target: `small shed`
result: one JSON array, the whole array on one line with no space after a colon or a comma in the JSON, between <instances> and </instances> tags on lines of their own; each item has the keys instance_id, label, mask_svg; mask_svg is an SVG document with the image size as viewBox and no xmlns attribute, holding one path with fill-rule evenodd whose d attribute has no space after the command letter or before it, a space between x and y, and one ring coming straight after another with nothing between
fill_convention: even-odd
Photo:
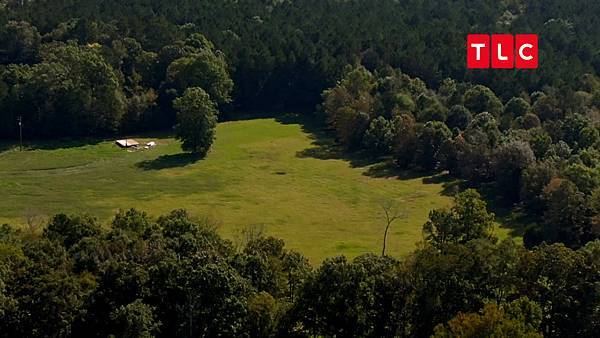
<instances>
[{"instance_id":1,"label":"small shed","mask_svg":"<svg viewBox=\"0 0 600 338\"><path fill-rule=\"evenodd\" d=\"M133 139L124 139L122 140L118 140L117 139L116 144L123 148L125 148L138 147L140 143Z\"/></svg>"}]
</instances>

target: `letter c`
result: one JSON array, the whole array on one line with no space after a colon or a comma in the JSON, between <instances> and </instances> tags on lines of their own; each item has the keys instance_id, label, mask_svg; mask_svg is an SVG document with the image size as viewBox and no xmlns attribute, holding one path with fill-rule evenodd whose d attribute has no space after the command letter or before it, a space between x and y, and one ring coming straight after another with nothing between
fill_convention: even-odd
<instances>
[{"instance_id":1,"label":"letter c","mask_svg":"<svg viewBox=\"0 0 600 338\"><path fill-rule=\"evenodd\" d=\"M531 55L527 55L527 56L523 54L524 49L529 48L527 49L532 49L533 47L533 45L532 45L528 43L521 45L519 49L519 54L520 58L527 61L533 59L533 56Z\"/></svg>"}]
</instances>

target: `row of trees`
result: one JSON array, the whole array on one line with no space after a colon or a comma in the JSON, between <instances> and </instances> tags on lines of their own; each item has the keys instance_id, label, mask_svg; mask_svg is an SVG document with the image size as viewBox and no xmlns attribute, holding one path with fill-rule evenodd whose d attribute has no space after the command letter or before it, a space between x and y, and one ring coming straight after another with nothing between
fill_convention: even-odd
<instances>
[{"instance_id":1,"label":"row of trees","mask_svg":"<svg viewBox=\"0 0 600 338\"><path fill-rule=\"evenodd\" d=\"M168 128L178 122L177 112L181 112L182 127L192 120L196 121L196 133L211 138L197 124L206 125L209 130L215 126L218 110L230 102L233 85L224 56L202 34L190 34L183 40L177 40L166 46L158 53L144 50L139 42L131 38L112 38L101 36L84 43L73 38L81 28L76 24L61 26L59 31L53 31L51 40L41 36L37 29L26 22L9 21L2 28L6 44L5 66L0 67L0 137L14 137L18 132L17 119L22 116L25 136L30 137L86 137L159 128ZM204 152L205 145L189 145L187 141L183 147L196 152ZM192 89L187 97L174 104L175 100L183 97L187 89ZM179 135L189 135L189 131L180 130ZM203 118L208 121L200 123Z\"/></svg>"},{"instance_id":2,"label":"row of trees","mask_svg":"<svg viewBox=\"0 0 600 338\"><path fill-rule=\"evenodd\" d=\"M135 117L142 113L146 119L158 119L154 125L164 125L163 111L171 102L161 100L161 84L167 76L165 71L175 59L188 55L190 45L183 42L193 33L204 33L227 57L230 71L235 82L235 106L243 110L261 109L280 110L312 110L324 88L332 86L340 76L346 64L363 63L372 71L384 65L391 65L422 79L431 87L438 88L446 77L483 84L491 88L505 100L524 92L539 90L547 85L563 89L571 88L581 75L600 70L598 27L592 23L600 9L597 0L548 0L542 5L532 0L494 1L401 1L280 0L238 1L219 0L208 2L189 0L166 1L162 0L108 1L80 0L75 7L68 1L45 2L24 0L7 0L0 10L0 64L33 64L44 60L38 51L41 46L50 43L73 41L80 45L99 45L117 76L129 103L124 111L120 103L118 113L127 112ZM465 35L475 33L535 33L540 35L541 68L535 71L507 72L465 70ZM162 109L150 109L157 102ZM188 60L179 62L179 70Z\"/></svg>"},{"instance_id":3,"label":"row of trees","mask_svg":"<svg viewBox=\"0 0 600 338\"><path fill-rule=\"evenodd\" d=\"M349 68L336 86L324 91L320 109L342 145L351 150L364 149L370 154L392 157L397 167L428 171L448 171L453 176L465 179L471 187L491 186L507 205L520 204L540 221L526 231L525 242L531 246L544 242L562 242L571 247L580 247L589 241L600 237L599 215L600 181L600 125L594 122L600 112L600 79L592 75L585 75L579 80L580 88L576 91L559 91L549 86L543 91L511 98L504 103L492 90L484 86L462 83L447 79L437 91L427 88L424 82L388 67L374 73L361 66Z\"/></svg>"},{"instance_id":4,"label":"row of trees","mask_svg":"<svg viewBox=\"0 0 600 338\"><path fill-rule=\"evenodd\" d=\"M249 336L254 337L289 336L440 337L477 337L484 336L537 337L594 336L600 328L600 290L600 242L591 242L576 251L559 244L542 245L530 251L511 240L498 241L493 232L492 215L474 190L457 195L453 208L433 211L424 227L424 241L415 252L402 260L369 254L348 261L345 257L328 258L315 271L301 254L285 248L283 241L262 235L246 236L235 244L218 236L215 222L209 219L194 219L181 209L155 219L137 210L122 211L116 214L109 228L103 227L93 218L85 215L55 215L41 232L15 229L7 225L0 228L0 337L92 336L144 337Z\"/></svg>"}]
</instances>

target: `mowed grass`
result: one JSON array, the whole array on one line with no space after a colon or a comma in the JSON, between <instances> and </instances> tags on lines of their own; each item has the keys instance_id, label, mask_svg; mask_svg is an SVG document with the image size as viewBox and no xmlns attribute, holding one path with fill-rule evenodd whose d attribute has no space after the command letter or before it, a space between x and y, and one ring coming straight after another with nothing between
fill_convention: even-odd
<instances>
[{"instance_id":1,"label":"mowed grass","mask_svg":"<svg viewBox=\"0 0 600 338\"><path fill-rule=\"evenodd\" d=\"M443 194L443 184L435 179L405 175L401 178L386 172L385 165L352 162L323 145L328 143L305 131L300 123L278 121L272 118L220 123L218 127L216 141L211 152L205 159L197 161L181 153L179 142L170 137L137 138L141 141L156 140L159 146L149 150L130 152L120 149L110 140L88 145L47 145L46 149L29 150L20 152L13 148L0 153L0 222L24 224L26 215L51 215L55 213L91 213L107 225L117 209L138 208L156 217L177 208L184 208L197 217L208 217L221 221L220 233L227 238L234 239L241 230L250 226L262 227L266 234L284 239L288 248L299 250L315 264L327 257L342 254L352 257L369 252L381 253L384 220L381 202L395 200L404 216L393 224L388 237L387 253L399 257L411 252L422 238L421 228L431 209L450 205L451 198Z\"/></svg>"}]
</instances>

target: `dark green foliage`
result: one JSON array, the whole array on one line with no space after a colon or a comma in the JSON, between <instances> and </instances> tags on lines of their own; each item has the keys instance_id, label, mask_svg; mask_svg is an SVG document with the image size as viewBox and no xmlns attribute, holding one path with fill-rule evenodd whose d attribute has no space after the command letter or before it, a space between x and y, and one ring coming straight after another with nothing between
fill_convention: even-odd
<instances>
[{"instance_id":1,"label":"dark green foliage","mask_svg":"<svg viewBox=\"0 0 600 338\"><path fill-rule=\"evenodd\" d=\"M596 216L593 206L584 193L580 191L574 183L566 179L554 178L546 186L543 191L542 198L545 205L543 217L543 222L539 225L530 227L525 235L524 240L528 246L536 245L542 242L553 243L563 243L570 247L578 248L584 246L588 241L592 241L600 236L600 232L595 222Z\"/></svg>"},{"instance_id":2,"label":"dark green foliage","mask_svg":"<svg viewBox=\"0 0 600 338\"><path fill-rule=\"evenodd\" d=\"M463 337L467 338L484 337L499 337L540 338L544 336L539 332L539 326L541 318L537 321L532 321L528 318L519 317L498 308L496 304L491 303L485 305L480 313L461 313L452 319L444 326L440 325L435 328L435 333L432 337L438 338L447 337ZM535 313L541 317L541 310L538 304L532 303L535 309Z\"/></svg>"},{"instance_id":3,"label":"dark green foliage","mask_svg":"<svg viewBox=\"0 0 600 338\"><path fill-rule=\"evenodd\" d=\"M583 245L590 239L591 233L591 219L590 221L591 211L586 202L584 194L580 192L575 184L568 180L558 179L554 179L548 184L544 190L544 198L547 202L547 207L544 216L543 230L544 228L544 238L548 243L561 242L571 247L579 247Z\"/></svg>"},{"instance_id":4,"label":"dark green foliage","mask_svg":"<svg viewBox=\"0 0 600 338\"><path fill-rule=\"evenodd\" d=\"M272 337L274 334L278 324L277 322L278 310L277 300L267 292L261 292L252 296L248 300L248 323L247 332L250 337Z\"/></svg>"},{"instance_id":5,"label":"dark green foliage","mask_svg":"<svg viewBox=\"0 0 600 338\"><path fill-rule=\"evenodd\" d=\"M529 103L522 98L517 97L513 97L512 99L507 102L504 108L504 115L510 116L512 119L524 116L530 111L531 107Z\"/></svg>"},{"instance_id":6,"label":"dark green foliage","mask_svg":"<svg viewBox=\"0 0 600 338\"><path fill-rule=\"evenodd\" d=\"M416 117L419 122L435 121L439 121L443 122L446 121L446 108L438 101L436 97L431 95L432 94L424 93L419 95L417 99L417 110Z\"/></svg>"},{"instance_id":7,"label":"dark green foliage","mask_svg":"<svg viewBox=\"0 0 600 338\"><path fill-rule=\"evenodd\" d=\"M223 55L215 52L210 49L202 49L197 53L177 59L171 63L167 69L165 86L169 90L173 90L173 94L180 97L188 88L195 87L199 87L205 90L209 94L212 99L221 104L226 103L230 101L230 94L233 87L233 83L229 76L225 59Z\"/></svg>"},{"instance_id":8,"label":"dark green foliage","mask_svg":"<svg viewBox=\"0 0 600 338\"><path fill-rule=\"evenodd\" d=\"M442 248L448 244L463 244L475 239L485 238L486 239L494 239L493 230L494 214L487 211L486 203L482 200L480 195L474 190L468 190L457 195L454 200L455 204L450 210L434 210L430 212L429 220L426 223L423 228L425 238L433 247Z\"/></svg>"},{"instance_id":9,"label":"dark green foliage","mask_svg":"<svg viewBox=\"0 0 600 338\"><path fill-rule=\"evenodd\" d=\"M590 125L591 121L587 118L581 115L577 114L573 114L566 117L562 122L562 126L561 130L562 134L562 140L566 142L571 148L577 148L579 145L579 140L583 130L586 126ZM589 146L589 144L585 144L585 147ZM590 142L588 139L586 143Z\"/></svg>"},{"instance_id":10,"label":"dark green foliage","mask_svg":"<svg viewBox=\"0 0 600 338\"><path fill-rule=\"evenodd\" d=\"M441 251L434 247L428 246L416 251L408 262L409 283L411 287L411 293L405 309L410 315L412 336L429 336L437 324L444 323L453 317L459 312L474 312L480 310L490 299L501 304L518 295L513 287L516 282L517 262L523 251L514 242L506 241L495 245L486 240L474 240L463 245L450 243Z\"/></svg>"},{"instance_id":11,"label":"dark green foliage","mask_svg":"<svg viewBox=\"0 0 600 338\"><path fill-rule=\"evenodd\" d=\"M532 111L539 117L542 122L549 120L555 120L563 117L563 112L559 106L557 99L551 95L547 95L544 93L540 93L539 97L537 98L532 106Z\"/></svg>"},{"instance_id":12,"label":"dark green foliage","mask_svg":"<svg viewBox=\"0 0 600 338\"><path fill-rule=\"evenodd\" d=\"M525 252L519 264L519 277L523 288L528 289L527 294L530 299L536 301L542 308L543 314L541 328L545 336L558 337L569 335L590 337L595 335L598 329L598 315L597 306L599 292L594 285L599 279L599 268L598 259L593 256L598 252L600 242L595 241L576 251L571 250L560 244L550 245L542 245L532 251Z\"/></svg>"},{"instance_id":13,"label":"dark green foliage","mask_svg":"<svg viewBox=\"0 0 600 338\"><path fill-rule=\"evenodd\" d=\"M121 306L111 314L111 318L114 322L114 331L117 337L131 338L135 337L142 338L156 337L155 336L161 323L154 318L153 309L149 306L145 304L140 300L137 300L124 306Z\"/></svg>"},{"instance_id":14,"label":"dark green foliage","mask_svg":"<svg viewBox=\"0 0 600 338\"><path fill-rule=\"evenodd\" d=\"M576 185L580 191L586 194L590 194L600 183L600 172L598 168L591 168L582 164L577 163L569 165L565 170L564 173L565 177Z\"/></svg>"},{"instance_id":15,"label":"dark green foliage","mask_svg":"<svg viewBox=\"0 0 600 338\"><path fill-rule=\"evenodd\" d=\"M495 150L493 164L498 189L510 202L517 202L519 198L519 190L522 185L521 180L523 171L531 165L535 163L536 159L534 154L527 142L514 140L504 144Z\"/></svg>"},{"instance_id":16,"label":"dark green foliage","mask_svg":"<svg viewBox=\"0 0 600 338\"><path fill-rule=\"evenodd\" d=\"M273 296L293 299L296 295L300 286L308 276L311 270L307 260L298 253L293 251L285 250L283 241L272 237L254 239L248 243L244 250L244 255L237 255L235 263L240 274L248 279L257 290L269 292Z\"/></svg>"},{"instance_id":17,"label":"dark green foliage","mask_svg":"<svg viewBox=\"0 0 600 338\"><path fill-rule=\"evenodd\" d=\"M145 212L141 212L135 209L131 209L126 211L120 210L115 216L113 220L111 225L114 230L120 230L127 231L138 234L143 234L151 229L151 223L149 217Z\"/></svg>"},{"instance_id":18,"label":"dark green foliage","mask_svg":"<svg viewBox=\"0 0 600 338\"><path fill-rule=\"evenodd\" d=\"M464 104L466 108L467 108L475 114L486 112L490 113L497 116L502 112L503 106L501 102L495 94L488 88L482 85L476 85L467 91L464 96Z\"/></svg>"},{"instance_id":19,"label":"dark green foliage","mask_svg":"<svg viewBox=\"0 0 600 338\"><path fill-rule=\"evenodd\" d=\"M578 146L583 149L591 147L597 147L600 140L600 133L596 127L591 125L585 127L580 130L578 142Z\"/></svg>"},{"instance_id":20,"label":"dark green foliage","mask_svg":"<svg viewBox=\"0 0 600 338\"><path fill-rule=\"evenodd\" d=\"M495 118L490 113L482 113L475 116L465 131L457 136L452 143L450 149L446 149L446 156L451 155L455 160L448 162L455 164L449 168L452 174L469 179L472 183L479 183L489 181L493 176L492 159L492 155L499 141L501 135Z\"/></svg>"},{"instance_id":21,"label":"dark green foliage","mask_svg":"<svg viewBox=\"0 0 600 338\"><path fill-rule=\"evenodd\" d=\"M2 49L0 52L0 64L9 64L13 63L20 64L30 64L37 61L39 49L41 42L41 37L36 27L25 21L9 21L0 30L0 39L3 43Z\"/></svg>"},{"instance_id":22,"label":"dark green foliage","mask_svg":"<svg viewBox=\"0 0 600 338\"><path fill-rule=\"evenodd\" d=\"M396 335L402 327L402 323L395 320L401 317L400 308L395 308L402 300L402 289L396 285L393 276L398 263L389 258L369 255L360 257L349 263L343 256L326 260L312 278L307 281L303 287L293 311L296 318L305 328L309 332L317 332L324 335L333 336L375 336ZM384 296L390 294L390 299Z\"/></svg>"},{"instance_id":23,"label":"dark green foliage","mask_svg":"<svg viewBox=\"0 0 600 338\"><path fill-rule=\"evenodd\" d=\"M534 114L530 113L526 113L525 115L521 116L520 116L515 119L516 127L526 129L531 129L536 128L541 126L541 122L538 116Z\"/></svg>"},{"instance_id":24,"label":"dark green foliage","mask_svg":"<svg viewBox=\"0 0 600 338\"><path fill-rule=\"evenodd\" d=\"M558 170L552 162L548 161L534 163L522 171L520 196L521 201L534 213L541 213L544 207L544 202L543 193L544 189L553 178L557 176Z\"/></svg>"},{"instance_id":25,"label":"dark green foliage","mask_svg":"<svg viewBox=\"0 0 600 338\"><path fill-rule=\"evenodd\" d=\"M390 121L381 116L372 120L370 126L366 131L363 140L364 146L376 155L389 154L392 148L394 139L394 130L393 121Z\"/></svg>"},{"instance_id":26,"label":"dark green foliage","mask_svg":"<svg viewBox=\"0 0 600 338\"><path fill-rule=\"evenodd\" d=\"M202 157L206 156L214 140L218 112L214 104L209 95L202 88L194 87L186 89L182 97L175 99L173 103L174 108L178 110L177 117L177 123L175 130L177 134L177 138L182 141L182 150L189 151Z\"/></svg>"},{"instance_id":27,"label":"dark green foliage","mask_svg":"<svg viewBox=\"0 0 600 338\"><path fill-rule=\"evenodd\" d=\"M362 64L371 71L386 77L394 73L390 68L397 68L419 79L404 93L394 90L383 95L385 117L395 107L406 113L416 113L419 121L444 120L446 110L456 104L464 104L474 113L487 111L498 116L504 112L516 119L523 110L522 101L510 103L505 110L495 96L506 102L513 97L527 98L527 94L553 87L557 89L531 99L532 110L543 121L561 118L564 113L585 113L599 91L593 79L580 80L584 75L597 73L599 61L597 41L598 29L592 23L598 9L597 2L590 0L571 2L566 7L561 0L551 0L541 7L531 2L450 1L430 2L384 0L375 4L371 1L260 1L251 3L224 1L201 2L181 0L171 7L163 1L137 0L126 4L113 0L99 4L90 0L82 0L75 6L67 2L8 1L2 9L0 35L4 46L0 52L3 64L37 64L41 59L40 51L55 43L71 41L81 46L95 46L117 74L125 97L131 99L151 90L159 96L158 109L133 102L126 119L117 124L126 131L171 126L174 120L171 102L189 86L200 86L220 103L227 100L232 85L225 73L230 72L236 87L232 97L235 107L244 110L312 111L323 90L334 85L348 64ZM470 72L464 65L464 36L473 32L535 32L543 36L539 51L543 57L539 70L527 77L521 72ZM424 93L439 102L416 107L417 99ZM427 92L425 85L440 89L437 96ZM1 133L2 137L15 137L14 131ZM43 135L50 138L58 135L57 130ZM14 116L3 116L14 126ZM478 85L469 89L466 81ZM578 83L583 85L585 93L581 93ZM33 107L44 108L40 101ZM115 132L113 128L98 133ZM504 128L506 120L498 118ZM491 88L495 95L484 88Z\"/></svg>"},{"instance_id":28,"label":"dark green foliage","mask_svg":"<svg viewBox=\"0 0 600 338\"><path fill-rule=\"evenodd\" d=\"M52 32L49 37L56 39L77 39L80 43L105 42L121 32L139 41L145 50L157 51L176 40L185 40L187 34L202 32L231 60L239 103L250 108L291 109L301 107L310 109L318 100L318 95L324 87L332 85L346 64L362 61L370 70L388 64L425 80L429 85L438 85L447 76L462 81L480 82L496 91L507 92L506 98L516 96L523 91L539 90L544 85L571 83L582 74L597 71L597 26L589 24L598 10L596 1L570 2L568 7L561 0L552 0L540 6L530 2L413 2L382 1L375 6L372 1L310 1L246 2L215 1L208 3L186 0L178 1L176 6L168 6L162 1L136 1L126 4L112 0L99 6L94 1L86 0L74 7L67 3L8 2L5 16L29 20L42 32ZM507 72L500 75L488 72L468 72L464 65L464 36L474 31L535 32L545 37L540 45L543 61L534 76L520 76L520 72ZM461 103L451 91L451 105Z\"/></svg>"},{"instance_id":29,"label":"dark green foliage","mask_svg":"<svg viewBox=\"0 0 600 338\"><path fill-rule=\"evenodd\" d=\"M16 91L18 106L8 109L15 109L13 115L22 114L25 132L29 135L50 137L63 136L77 136L115 132L125 111L125 101L117 74L94 47L57 44L45 47L41 53L42 62L25 69L24 76L16 80L18 87Z\"/></svg>"},{"instance_id":30,"label":"dark green foliage","mask_svg":"<svg viewBox=\"0 0 600 338\"><path fill-rule=\"evenodd\" d=\"M269 237L256 237L235 253L231 243L220 238L208 220L195 220L182 210L176 210L155 220L136 210L118 213L109 232L101 230L88 234L68 249L58 237L47 239L50 234L64 233L56 225L43 236L22 233L5 225L0 230L0 336L129 337L193 337L205 333L209 336L252 336L259 337L323 335L379 337L398 336L428 336L435 333L468 335L471 330L482 330L510 336L541 331L545 336L558 337L576 334L587 337L598 331L598 269L599 241L592 242L576 251L561 245L543 245L530 252L509 239L498 244L490 232L493 217L473 190L457 196L455 206L446 214L444 225L432 219L425 228L427 242L402 261L370 254L357 257L351 262L342 257L327 259L315 273L300 254L285 249L283 241ZM75 228L82 228L86 217L68 217ZM434 223L436 229L446 229L444 240L438 231L434 239L429 230ZM84 260L95 264L80 264ZM55 221L65 217L58 214Z\"/></svg>"},{"instance_id":31,"label":"dark green foliage","mask_svg":"<svg viewBox=\"0 0 600 338\"><path fill-rule=\"evenodd\" d=\"M59 242L67 248L69 248L76 244L81 240L87 237L92 237L97 236L100 232L100 226L94 218L90 216L69 216L62 214L60 214L53 217L44 232L44 236L51 240Z\"/></svg>"},{"instance_id":32,"label":"dark green foliage","mask_svg":"<svg viewBox=\"0 0 600 338\"><path fill-rule=\"evenodd\" d=\"M450 108L446 122L449 128L453 129L456 128L463 130L468 126L472 119L472 115L467 108L461 105L455 105Z\"/></svg>"},{"instance_id":33,"label":"dark green foliage","mask_svg":"<svg viewBox=\"0 0 600 338\"><path fill-rule=\"evenodd\" d=\"M368 70L363 67L357 67L348 72L336 87L330 89L323 92L323 109L327 116L327 121L334 129L340 142L347 148L354 148L361 145L364 133L368 129L373 112L375 100L371 92L375 86L373 76Z\"/></svg>"},{"instance_id":34,"label":"dark green foliage","mask_svg":"<svg viewBox=\"0 0 600 338\"><path fill-rule=\"evenodd\" d=\"M443 122L434 121L426 123L420 131L417 137L415 155L415 164L420 168L424 170L431 170L435 169L437 165L438 153L443 144L451 138L452 133Z\"/></svg>"},{"instance_id":35,"label":"dark green foliage","mask_svg":"<svg viewBox=\"0 0 600 338\"><path fill-rule=\"evenodd\" d=\"M594 337L599 331L599 247L600 225L599 130L596 122L600 98L598 28L599 1L443 1L305 1L99 1L81 0L75 5L68 1L6 1L0 10L0 138L18 137L17 117L22 116L25 139L95 136L176 126L184 149L205 156L213 141L218 109L311 111L322 97L321 110L342 146L350 150L366 150L373 155L391 155L401 168L448 171L470 185L493 188L492 195L501 194L510 205L524 206L533 223L523 237L529 251L511 241L497 242L492 231L494 217L473 189L458 195L451 209L433 211L424 227L425 241L414 254L401 260L365 254L350 262L344 258L329 259L314 273L303 255L286 249L278 238L256 238L239 250L218 235L210 219L195 219L180 209L155 220L136 209L118 213L106 232L92 217L55 215L41 235L0 228L0 336L5 337L296 336L513 336ZM464 36L472 32L539 32L541 65L535 72L467 71L464 66Z\"/></svg>"},{"instance_id":36,"label":"dark green foliage","mask_svg":"<svg viewBox=\"0 0 600 338\"><path fill-rule=\"evenodd\" d=\"M220 238L209 221L191 219L184 210L177 210L154 221L144 213L133 210L116 214L110 232L103 231L90 217L56 215L42 236L24 235L5 226L0 233L0 336L39 336L134 337L173 336L192 337L204 332L210 336L238 336L250 332L260 332L269 337L278 328L279 308L286 309L311 271L306 259L298 254L284 249L282 241L270 238L258 239L249 244L243 253L235 254L231 243ZM280 283L269 289L272 294L259 292L252 281L243 277L234 261L239 258L244 261L257 256L266 259L268 275ZM262 322L255 317L262 313Z\"/></svg>"},{"instance_id":37,"label":"dark green foliage","mask_svg":"<svg viewBox=\"0 0 600 338\"><path fill-rule=\"evenodd\" d=\"M395 117L393 121L395 130L393 144L393 152L396 162L400 167L405 168L411 165L413 162L417 141L417 127L416 122L413 116L408 114L402 114Z\"/></svg>"}]
</instances>

